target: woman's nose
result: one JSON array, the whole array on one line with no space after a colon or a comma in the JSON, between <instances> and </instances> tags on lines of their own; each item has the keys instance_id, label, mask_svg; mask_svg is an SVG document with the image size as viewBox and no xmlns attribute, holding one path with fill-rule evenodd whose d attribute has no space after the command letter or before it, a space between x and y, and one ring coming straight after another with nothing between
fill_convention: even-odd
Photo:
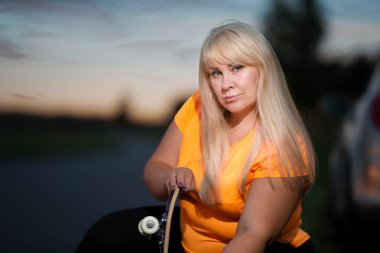
<instances>
[{"instance_id":1,"label":"woman's nose","mask_svg":"<svg viewBox=\"0 0 380 253\"><path fill-rule=\"evenodd\" d=\"M234 81L233 77L229 74L224 74L223 77L222 88L223 90L227 90L231 88L233 85Z\"/></svg>"}]
</instances>

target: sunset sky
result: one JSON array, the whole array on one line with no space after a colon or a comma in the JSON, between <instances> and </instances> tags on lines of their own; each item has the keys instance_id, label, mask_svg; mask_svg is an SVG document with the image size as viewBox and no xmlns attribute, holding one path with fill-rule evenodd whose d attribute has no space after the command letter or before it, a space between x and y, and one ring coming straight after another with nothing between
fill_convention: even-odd
<instances>
[{"instance_id":1,"label":"sunset sky","mask_svg":"<svg viewBox=\"0 0 380 253\"><path fill-rule=\"evenodd\" d=\"M262 28L262 20L272 2L267 0L213 0L133 0L126 1L104 0L0 0L0 111L43 113L53 115L93 116L106 118L112 116L123 100L132 109L137 120L159 122L174 103L191 93L197 87L198 55L202 42L210 29L228 19L236 19ZM323 42L321 53L326 56L349 58L359 52L369 54L380 51L380 0L320 0L320 4L326 21L327 35ZM297 0L285 0L294 4Z\"/></svg>"}]
</instances>

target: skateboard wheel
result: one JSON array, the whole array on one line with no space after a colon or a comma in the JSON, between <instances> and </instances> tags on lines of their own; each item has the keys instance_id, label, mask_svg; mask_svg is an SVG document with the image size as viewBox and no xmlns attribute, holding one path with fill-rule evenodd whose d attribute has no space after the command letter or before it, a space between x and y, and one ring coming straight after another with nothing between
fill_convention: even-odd
<instances>
[{"instance_id":1,"label":"skateboard wheel","mask_svg":"<svg viewBox=\"0 0 380 253\"><path fill-rule=\"evenodd\" d=\"M141 234L145 236L145 234L142 230L141 226L142 222L142 221L141 219L138 225L138 229L140 233Z\"/></svg>"},{"instance_id":2,"label":"skateboard wheel","mask_svg":"<svg viewBox=\"0 0 380 253\"><path fill-rule=\"evenodd\" d=\"M139 232L144 235L151 235L157 232L159 228L159 222L156 217L151 216L147 216L140 221L138 225Z\"/></svg>"}]
</instances>

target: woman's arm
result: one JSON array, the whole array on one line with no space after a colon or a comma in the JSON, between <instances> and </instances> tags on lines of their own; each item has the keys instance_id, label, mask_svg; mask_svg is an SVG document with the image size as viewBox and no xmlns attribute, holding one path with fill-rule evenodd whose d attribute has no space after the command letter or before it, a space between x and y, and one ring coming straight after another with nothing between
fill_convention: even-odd
<instances>
[{"instance_id":1,"label":"woman's arm","mask_svg":"<svg viewBox=\"0 0 380 253\"><path fill-rule=\"evenodd\" d=\"M146 165L144 171L144 182L148 189L156 199L161 200L166 200L168 197L167 181L170 175L175 173L176 165L177 167L178 158L182 137L181 133L174 122L173 120L169 126L161 140L158 146L151 156Z\"/></svg>"},{"instance_id":2,"label":"woman's arm","mask_svg":"<svg viewBox=\"0 0 380 253\"><path fill-rule=\"evenodd\" d=\"M304 194L302 180L295 178L288 178L294 186L292 189L284 184L283 179L279 178L260 178L253 180L247 197L243 213L240 218L236 234L224 250L223 253L236 252L242 253L247 252L251 253L260 252L264 252L265 248L276 239L288 221L296 207L298 202Z\"/></svg>"}]
</instances>

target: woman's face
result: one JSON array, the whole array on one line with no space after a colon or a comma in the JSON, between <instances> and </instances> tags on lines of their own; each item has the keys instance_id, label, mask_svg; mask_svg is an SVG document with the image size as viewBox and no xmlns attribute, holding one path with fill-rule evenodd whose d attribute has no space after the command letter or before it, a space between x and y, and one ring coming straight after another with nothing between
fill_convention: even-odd
<instances>
[{"instance_id":1,"label":"woman's face","mask_svg":"<svg viewBox=\"0 0 380 253\"><path fill-rule=\"evenodd\" d=\"M229 112L231 117L244 117L255 109L257 98L257 94L259 82L259 73L256 66L231 65L215 63L209 70L209 76L212 88L220 104Z\"/></svg>"}]
</instances>

